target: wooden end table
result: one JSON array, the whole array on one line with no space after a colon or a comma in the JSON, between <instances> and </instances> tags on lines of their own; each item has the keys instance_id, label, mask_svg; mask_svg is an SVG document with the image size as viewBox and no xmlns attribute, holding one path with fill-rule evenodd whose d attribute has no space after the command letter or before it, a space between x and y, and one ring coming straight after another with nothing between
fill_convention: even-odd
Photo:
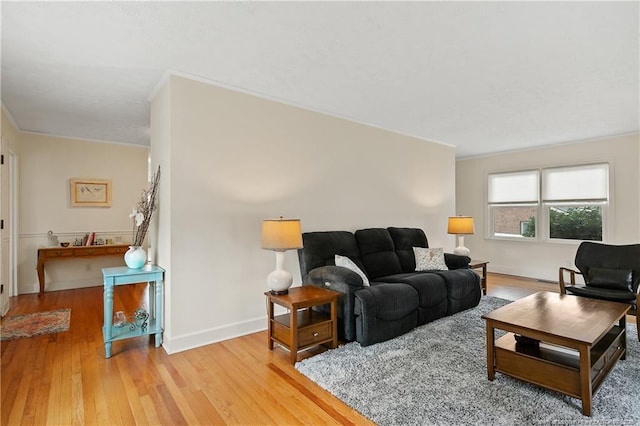
<instances>
[{"instance_id":1,"label":"wooden end table","mask_svg":"<svg viewBox=\"0 0 640 426\"><path fill-rule=\"evenodd\" d=\"M497 309L482 316L486 321L487 355L487 374L490 381L494 380L496 371L545 388L560 392L566 395L581 399L583 415L591 416L592 397L618 360L626 358L626 314L631 305L583 297L546 292L539 292ZM515 342L514 333L540 341L538 344L524 344ZM508 333L496 340L494 329L504 330Z\"/></svg>"},{"instance_id":2,"label":"wooden end table","mask_svg":"<svg viewBox=\"0 0 640 426\"><path fill-rule=\"evenodd\" d=\"M296 363L298 351L314 346L328 343L332 349L337 347L337 301L342 293L310 285L290 288L287 294L277 295L268 292L264 293L267 298L268 324L268 344L269 350L273 350L275 342L290 350L290 360L292 364ZM330 303L332 311L330 315L312 310L312 307ZM290 310L287 314L274 316L274 303Z\"/></svg>"},{"instance_id":3,"label":"wooden end table","mask_svg":"<svg viewBox=\"0 0 640 426\"><path fill-rule=\"evenodd\" d=\"M481 287L483 292L483 296L487 294L487 267L488 261L480 260L471 260L469 264L469 269L481 269L482 271L480 276L481 282Z\"/></svg>"}]
</instances>

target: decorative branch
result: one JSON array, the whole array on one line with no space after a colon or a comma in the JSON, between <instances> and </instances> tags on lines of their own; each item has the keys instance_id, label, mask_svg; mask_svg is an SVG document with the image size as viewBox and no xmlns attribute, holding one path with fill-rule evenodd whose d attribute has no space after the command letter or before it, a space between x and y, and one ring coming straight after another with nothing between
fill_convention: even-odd
<instances>
[{"instance_id":1,"label":"decorative branch","mask_svg":"<svg viewBox=\"0 0 640 426\"><path fill-rule=\"evenodd\" d=\"M132 246L142 246L154 211L156 207L156 197L161 173L159 165L157 171L153 176L149 188L142 191L140 200L137 205L133 210L129 217L133 219L133 237Z\"/></svg>"}]
</instances>

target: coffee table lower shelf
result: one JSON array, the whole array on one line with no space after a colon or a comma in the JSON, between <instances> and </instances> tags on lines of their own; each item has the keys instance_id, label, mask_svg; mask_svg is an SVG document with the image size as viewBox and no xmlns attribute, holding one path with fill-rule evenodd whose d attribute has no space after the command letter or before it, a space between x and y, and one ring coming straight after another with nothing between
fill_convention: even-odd
<instances>
[{"instance_id":1,"label":"coffee table lower shelf","mask_svg":"<svg viewBox=\"0 0 640 426\"><path fill-rule=\"evenodd\" d=\"M542 342L538 345L530 345L517 343L514 337L514 333L508 333L495 341L495 371L535 384L539 386L581 399L584 391L583 386L582 374L580 368L580 355L578 351ZM589 382L583 385L590 386L592 394L596 391L619 359L624 359L626 354L625 341L626 337L624 328L616 325L595 345L590 350L590 357Z\"/></svg>"}]
</instances>

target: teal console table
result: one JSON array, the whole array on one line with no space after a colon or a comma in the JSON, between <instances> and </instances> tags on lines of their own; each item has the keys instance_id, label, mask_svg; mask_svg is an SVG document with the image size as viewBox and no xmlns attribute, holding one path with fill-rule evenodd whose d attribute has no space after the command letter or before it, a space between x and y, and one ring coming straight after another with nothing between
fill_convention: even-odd
<instances>
[{"instance_id":1,"label":"teal console table","mask_svg":"<svg viewBox=\"0 0 640 426\"><path fill-rule=\"evenodd\" d=\"M122 267L102 268L104 284L104 318L103 333L105 348L105 358L111 358L112 341L148 335L155 334L155 347L160 347L162 343L163 303L163 293L164 269L155 265L146 265L140 269L130 269L126 266ZM120 285L131 284L148 282L150 286L149 297L149 318L147 327L143 329L138 327L131 328L127 325L120 327L113 326L113 299L114 287Z\"/></svg>"}]
</instances>

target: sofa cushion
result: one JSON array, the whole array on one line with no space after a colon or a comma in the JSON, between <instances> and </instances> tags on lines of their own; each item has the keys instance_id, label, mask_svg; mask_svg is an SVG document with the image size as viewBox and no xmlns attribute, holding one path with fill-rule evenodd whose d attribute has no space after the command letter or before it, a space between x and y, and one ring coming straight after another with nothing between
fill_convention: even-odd
<instances>
[{"instance_id":1,"label":"sofa cushion","mask_svg":"<svg viewBox=\"0 0 640 426\"><path fill-rule=\"evenodd\" d=\"M387 229L393 241L396 253L401 264L402 272L412 272L416 270L415 257L413 247L419 247L428 248L428 240L423 230L418 228L407 228L389 227Z\"/></svg>"},{"instance_id":2,"label":"sofa cushion","mask_svg":"<svg viewBox=\"0 0 640 426\"><path fill-rule=\"evenodd\" d=\"M370 283L366 275L352 260L347 257L335 254L335 266L339 266L344 267L358 274L362 278L363 286L369 286Z\"/></svg>"},{"instance_id":3,"label":"sofa cushion","mask_svg":"<svg viewBox=\"0 0 640 426\"><path fill-rule=\"evenodd\" d=\"M590 267L588 270L587 280L586 285L592 287L606 288L608 289L632 292L632 283L633 271L629 269L614 269L594 267Z\"/></svg>"},{"instance_id":4,"label":"sofa cushion","mask_svg":"<svg viewBox=\"0 0 640 426\"><path fill-rule=\"evenodd\" d=\"M414 272L406 273L396 274L379 278L379 280L389 283L398 283L407 284L416 290L418 297L418 325L422 325L426 323L445 316L448 308L447 291L445 280L437 274L426 272ZM373 282L371 286L376 286L378 282Z\"/></svg>"},{"instance_id":5,"label":"sofa cushion","mask_svg":"<svg viewBox=\"0 0 640 426\"><path fill-rule=\"evenodd\" d=\"M449 270L445 261L444 253L442 248L428 248L414 247L416 270L417 271Z\"/></svg>"},{"instance_id":6,"label":"sofa cushion","mask_svg":"<svg viewBox=\"0 0 640 426\"><path fill-rule=\"evenodd\" d=\"M479 275L472 270L468 269L456 269L454 270L434 272L445 280L447 290L447 295L448 303L446 315L451 315L476 306L479 304L482 294L482 292Z\"/></svg>"},{"instance_id":7,"label":"sofa cushion","mask_svg":"<svg viewBox=\"0 0 640 426\"><path fill-rule=\"evenodd\" d=\"M394 244L388 231L383 228L360 229L354 233L360 253L360 258L364 266L364 270L370 280L374 280L379 277L400 273L402 272L400 262L394 248Z\"/></svg>"},{"instance_id":8,"label":"sofa cushion","mask_svg":"<svg viewBox=\"0 0 640 426\"><path fill-rule=\"evenodd\" d=\"M393 338L410 331L417 326L417 302L418 298L415 290L410 286L402 284L378 283L379 284L358 290L355 295L356 337L361 346L366 346Z\"/></svg>"},{"instance_id":9,"label":"sofa cushion","mask_svg":"<svg viewBox=\"0 0 640 426\"><path fill-rule=\"evenodd\" d=\"M359 250L354 234L346 231L326 231L324 232L310 232L302 234L303 242L303 248L298 251L300 267L303 282L307 281L307 276L310 271L321 266L335 265L335 255L337 254L348 257L361 269L365 269L359 257Z\"/></svg>"}]
</instances>

